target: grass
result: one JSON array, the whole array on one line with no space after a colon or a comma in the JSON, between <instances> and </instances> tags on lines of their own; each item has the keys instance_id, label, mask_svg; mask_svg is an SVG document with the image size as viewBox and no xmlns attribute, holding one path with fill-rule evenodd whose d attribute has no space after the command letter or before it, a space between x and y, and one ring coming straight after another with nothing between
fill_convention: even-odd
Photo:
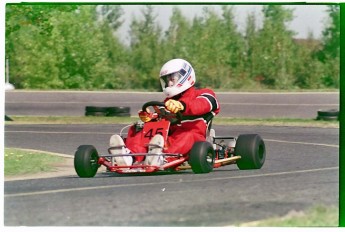
<instances>
[{"instance_id":1,"label":"grass","mask_svg":"<svg viewBox=\"0 0 345 232\"><path fill-rule=\"evenodd\" d=\"M320 206L315 206L309 209L304 212L299 212L293 211L283 217L276 217L268 219L254 222L239 224L239 226L252 227L339 227L339 208L335 206L327 206L318 205Z\"/></svg>"},{"instance_id":2,"label":"grass","mask_svg":"<svg viewBox=\"0 0 345 232\"><path fill-rule=\"evenodd\" d=\"M255 126L253 125L260 126L286 126L307 127L311 127L334 128L339 128L339 122L337 121L327 121L312 119L308 119L286 118L274 118L262 119L240 118L233 118L217 117L212 121L216 125L244 125Z\"/></svg>"},{"instance_id":3,"label":"grass","mask_svg":"<svg viewBox=\"0 0 345 232\"><path fill-rule=\"evenodd\" d=\"M30 151L23 149L5 148L4 163L4 172L5 176L12 176L28 174L33 174L42 172L46 172L55 170L54 165L58 163L63 162L64 158L59 156L53 155L43 152L36 152Z\"/></svg>"},{"instance_id":4,"label":"grass","mask_svg":"<svg viewBox=\"0 0 345 232\"><path fill-rule=\"evenodd\" d=\"M90 117L80 116L9 116L14 121L6 121L6 125L11 124L130 124L138 120L138 117L96 117L88 116ZM252 125L263 126L288 126L311 127L334 128L339 128L339 121L326 121L311 119L280 118L257 119L245 118L216 117L215 117L213 121L213 125L247 125L254 126Z\"/></svg>"}]
</instances>

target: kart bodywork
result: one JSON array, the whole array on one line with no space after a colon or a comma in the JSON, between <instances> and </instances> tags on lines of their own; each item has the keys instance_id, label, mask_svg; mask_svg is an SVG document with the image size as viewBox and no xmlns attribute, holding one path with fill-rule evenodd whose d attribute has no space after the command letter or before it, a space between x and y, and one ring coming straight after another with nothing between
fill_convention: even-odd
<instances>
[{"instance_id":1,"label":"kart bodywork","mask_svg":"<svg viewBox=\"0 0 345 232\"><path fill-rule=\"evenodd\" d=\"M215 130L211 128L212 120L209 120L205 141L199 141L193 144L191 151L186 155L170 153L151 154L147 153L123 154L110 154L111 146L108 150L108 154L99 154L93 145L80 145L75 153L74 162L75 170L79 177L94 177L98 169L101 165L105 166L108 172L123 173L151 173L161 171L176 171L190 169L195 173L209 173L215 168L236 163L240 170L251 169L260 169L264 164L266 155L265 144L261 137L257 134L242 134L237 137L227 136L215 136ZM143 104L143 111L148 107L152 106L156 113L154 119L146 123L136 123L135 125L138 129L143 131L141 139L142 144L148 146L151 139L155 134L160 134L164 137L165 141L168 139L168 134L171 123L176 123L181 119L181 114L171 114L164 109L164 103L153 101ZM162 165L158 166L141 163L128 166L117 165L113 158L117 156L163 156L164 162ZM122 129L120 133L121 137L125 138L122 134L123 130L130 125Z\"/></svg>"}]
</instances>

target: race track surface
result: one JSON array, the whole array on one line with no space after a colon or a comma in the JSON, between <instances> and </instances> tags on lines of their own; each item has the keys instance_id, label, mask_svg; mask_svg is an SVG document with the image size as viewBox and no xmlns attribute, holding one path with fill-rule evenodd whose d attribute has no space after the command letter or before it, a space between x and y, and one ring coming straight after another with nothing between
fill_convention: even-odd
<instances>
[{"instance_id":1,"label":"race track surface","mask_svg":"<svg viewBox=\"0 0 345 232\"><path fill-rule=\"evenodd\" d=\"M174 174L136 175L125 175L98 173L95 178L83 179L73 175L54 178L11 181L6 181L4 187L4 226L228 226L236 223L253 221L275 216L282 216L292 211L298 211L317 205L338 205L339 187L339 129L289 127L243 126L214 126L218 135L238 136L240 134L259 133L265 141L267 151L266 162L261 170L239 170L235 164L217 169L211 173L197 175L188 170ZM14 147L35 149L73 155L77 147L82 144L93 144L101 154L106 151L111 134L119 132L122 125L5 125L5 147Z\"/></svg>"}]
</instances>

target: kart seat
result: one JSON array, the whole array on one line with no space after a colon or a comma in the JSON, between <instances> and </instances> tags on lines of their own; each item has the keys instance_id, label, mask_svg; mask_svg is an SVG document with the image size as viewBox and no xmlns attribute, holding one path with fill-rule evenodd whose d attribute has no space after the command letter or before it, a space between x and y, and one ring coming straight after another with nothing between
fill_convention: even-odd
<instances>
[{"instance_id":1,"label":"kart seat","mask_svg":"<svg viewBox=\"0 0 345 232\"><path fill-rule=\"evenodd\" d=\"M210 112L204 115L202 115L202 117L206 122L207 126L206 131L206 140L209 136L211 132L212 135L212 133L214 134L214 130L211 129L212 125L212 122L214 115L212 112ZM200 118L200 116L183 116L183 120L193 120L197 118ZM214 135L212 136L214 137ZM213 139L212 140L213 142Z\"/></svg>"},{"instance_id":2,"label":"kart seat","mask_svg":"<svg viewBox=\"0 0 345 232\"><path fill-rule=\"evenodd\" d=\"M211 112L210 112L206 114L202 117L206 120L207 126L207 131L209 132L211 129L212 125L212 121L214 117L213 113Z\"/></svg>"},{"instance_id":3,"label":"kart seat","mask_svg":"<svg viewBox=\"0 0 345 232\"><path fill-rule=\"evenodd\" d=\"M215 131L216 130L212 129L212 123L214 115L212 114L210 114L206 117L204 117L207 123L206 136L206 141L211 142L209 143L213 144L215 135Z\"/></svg>"}]
</instances>

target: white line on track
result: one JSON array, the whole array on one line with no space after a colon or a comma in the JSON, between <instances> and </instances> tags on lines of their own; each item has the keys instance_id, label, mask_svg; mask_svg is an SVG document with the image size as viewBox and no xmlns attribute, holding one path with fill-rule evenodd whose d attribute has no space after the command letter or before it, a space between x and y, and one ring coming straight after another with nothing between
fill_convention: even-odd
<instances>
[{"instance_id":1,"label":"white line on track","mask_svg":"<svg viewBox=\"0 0 345 232\"><path fill-rule=\"evenodd\" d=\"M237 105L254 106L335 106L339 106L339 104L327 103L307 104L309 103L254 103L256 102L250 103L247 102L243 103L238 103L240 102L233 103L225 102L221 102L221 105L234 105L239 106ZM27 101L15 102L7 101L6 104L57 104L61 104L65 105L72 104L85 104L87 103L85 102L71 102L73 101L65 102L56 102L48 101L50 102L34 101ZM142 104L142 102L121 102L121 104ZM104 100L103 102L90 102L86 104L103 104L105 104ZM110 103L106 103L109 104L114 104L114 102Z\"/></svg>"},{"instance_id":2,"label":"white line on track","mask_svg":"<svg viewBox=\"0 0 345 232\"><path fill-rule=\"evenodd\" d=\"M105 135L110 134L114 134L110 132L109 133L101 132L72 132L60 131L62 132L54 131L5 131L5 133L25 133L42 134L99 134L97 135L103 134Z\"/></svg>"},{"instance_id":3,"label":"white line on track","mask_svg":"<svg viewBox=\"0 0 345 232\"><path fill-rule=\"evenodd\" d=\"M330 147L339 148L339 145L329 144L312 143L304 142L300 142L288 141L278 140L268 139L264 139L264 141L276 142L281 143L298 144L305 145L322 146Z\"/></svg>"},{"instance_id":4,"label":"white line on track","mask_svg":"<svg viewBox=\"0 0 345 232\"><path fill-rule=\"evenodd\" d=\"M78 188L57 189L53 190L21 193L11 194L5 194L4 197L15 197L32 196L48 194L54 194L59 193L72 192L90 190L108 189L115 188L128 187L145 186L149 186L165 184L191 183L198 182L212 181L223 180L238 179L247 178L266 177L286 175L305 173L318 172L323 171L338 170L340 167L328 167L326 168L320 168L314 169L300 170L285 172L268 173L264 174L250 175L245 176L225 177L208 178L204 178L197 180L191 180L183 181L179 180L177 181L155 182L142 183L124 184L109 185L103 186L98 186Z\"/></svg>"},{"instance_id":5,"label":"white line on track","mask_svg":"<svg viewBox=\"0 0 345 232\"><path fill-rule=\"evenodd\" d=\"M105 135L112 134L114 133L95 132L65 132L47 131L5 131L5 133L24 133L43 134L101 134ZM268 139L264 139L264 141L275 142L282 143L295 144L306 145L321 146L330 147L339 148L339 145L331 144L312 143L306 142L287 141L281 140Z\"/></svg>"},{"instance_id":6,"label":"white line on track","mask_svg":"<svg viewBox=\"0 0 345 232\"><path fill-rule=\"evenodd\" d=\"M12 101L14 102L8 101L7 100L6 104L62 104L66 105L70 104L85 104L89 105L96 104L113 104L116 102L103 102L105 101L98 102L94 101L90 102L80 101L67 101L69 102L63 101L55 101L57 102L51 101L45 101L47 102L41 101L19 101L21 102ZM142 102L125 102L121 101L121 104L126 104L135 103L142 104ZM336 105L338 104L333 104ZM82 106L84 105L80 105Z\"/></svg>"}]
</instances>

